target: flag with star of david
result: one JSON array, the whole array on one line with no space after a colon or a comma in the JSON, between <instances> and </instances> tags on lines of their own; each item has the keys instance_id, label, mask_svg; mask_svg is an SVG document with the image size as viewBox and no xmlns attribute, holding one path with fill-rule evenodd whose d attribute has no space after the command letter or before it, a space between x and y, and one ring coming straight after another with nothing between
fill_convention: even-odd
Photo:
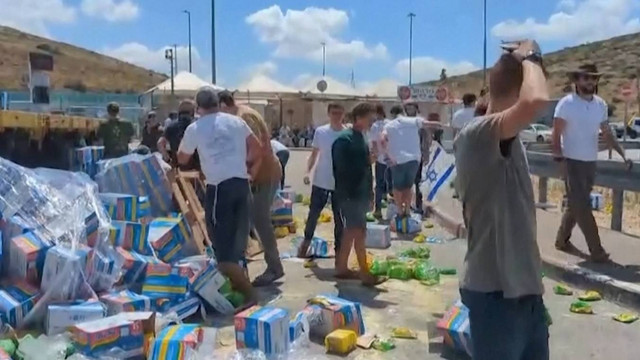
<instances>
[{"instance_id":1,"label":"flag with star of david","mask_svg":"<svg viewBox=\"0 0 640 360\"><path fill-rule=\"evenodd\" d=\"M436 142L433 142L430 151L432 155L428 164L424 166L421 170L422 179L420 187L422 192L425 196L425 200L432 203L436 197L443 189L447 189L452 181L455 179L455 159L453 155L447 153L443 147Z\"/></svg>"}]
</instances>

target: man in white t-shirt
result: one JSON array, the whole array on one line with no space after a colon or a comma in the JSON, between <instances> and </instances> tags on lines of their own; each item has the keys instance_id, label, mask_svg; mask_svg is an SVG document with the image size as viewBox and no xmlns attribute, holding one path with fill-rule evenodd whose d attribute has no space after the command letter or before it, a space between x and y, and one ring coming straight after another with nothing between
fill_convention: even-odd
<instances>
[{"instance_id":1,"label":"man in white t-shirt","mask_svg":"<svg viewBox=\"0 0 640 360\"><path fill-rule=\"evenodd\" d=\"M412 191L415 181L417 175L420 170L420 164L422 157L421 145L419 132L424 127L441 128L441 123L433 121L428 121L421 117L416 117L400 116L385 125L383 133L383 147L387 158L391 167L391 171L394 199L400 216L408 216L413 196Z\"/></svg>"},{"instance_id":2,"label":"man in white t-shirt","mask_svg":"<svg viewBox=\"0 0 640 360\"><path fill-rule=\"evenodd\" d=\"M280 185L281 189L284 189L285 183L285 175L286 171L285 170L290 156L290 152L288 148L283 144L275 139L271 139L271 145L273 152L278 159L281 165L282 170L281 183Z\"/></svg>"},{"instance_id":3,"label":"man in white t-shirt","mask_svg":"<svg viewBox=\"0 0 640 360\"><path fill-rule=\"evenodd\" d=\"M609 255L602 247L596 223L592 213L590 195L595 179L598 154L598 135L600 129L608 145L617 151L628 165L629 164L622 149L612 134L608 124L608 108L606 103L600 96L595 95L600 74L594 64L581 65L578 70L571 72L570 76L575 85L576 93L567 95L558 102L555 110L553 132L553 145L554 159L562 163L565 170L566 197L568 201L556 239L555 245L558 250L572 252L576 248L571 244L570 239L574 227L577 223L584 235L590 251L592 261L599 262L609 261Z\"/></svg>"},{"instance_id":4,"label":"man in white t-shirt","mask_svg":"<svg viewBox=\"0 0 640 360\"><path fill-rule=\"evenodd\" d=\"M468 93L463 95L462 101L464 107L455 112L453 116L452 123L452 127L454 131L454 137L458 134L460 130L474 118L475 107L477 98L475 94Z\"/></svg>"},{"instance_id":5,"label":"man in white t-shirt","mask_svg":"<svg viewBox=\"0 0 640 360\"><path fill-rule=\"evenodd\" d=\"M216 91L211 87L203 87L196 93L196 102L201 118L187 127L178 152L178 163L187 164L196 150L199 155L202 171L205 176L206 189L205 204L205 213L207 228L213 247L219 270L230 279L233 287L242 293L250 304L256 301L254 290L240 262L244 257L250 229L250 179L255 176L260 166L261 144L244 120L236 116L219 111L219 101Z\"/></svg>"},{"instance_id":6,"label":"man in white t-shirt","mask_svg":"<svg viewBox=\"0 0 640 360\"><path fill-rule=\"evenodd\" d=\"M327 202L331 199L334 223L334 237L336 253L340 248L340 242L342 238L343 228L342 217L337 199L333 195L335 188L332 159L332 145L344 128L343 121L345 111L343 106L337 103L329 103L328 108L329 124L318 127L315 132L312 144L312 152L308 160L306 174L304 178L304 184L312 184L311 196L308 216L305 227L303 243L300 247L298 257L306 257L312 239L316 228L318 219ZM338 277L354 276L348 268L336 269ZM310 175L313 169L313 180L310 181Z\"/></svg>"},{"instance_id":7,"label":"man in white t-shirt","mask_svg":"<svg viewBox=\"0 0 640 360\"><path fill-rule=\"evenodd\" d=\"M388 182L388 175L389 171L386 162L384 151L382 145L382 133L386 124L390 122L387 118L382 104L378 104L376 107L376 121L373 123L369 132L369 138L371 153L375 158L375 187L374 210L374 217L378 219L382 218L381 208L382 206L382 201L391 190L390 184Z\"/></svg>"}]
</instances>

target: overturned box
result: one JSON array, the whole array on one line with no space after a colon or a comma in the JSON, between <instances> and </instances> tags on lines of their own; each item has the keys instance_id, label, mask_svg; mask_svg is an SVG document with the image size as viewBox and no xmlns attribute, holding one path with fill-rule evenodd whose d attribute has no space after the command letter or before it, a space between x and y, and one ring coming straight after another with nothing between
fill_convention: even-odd
<instances>
[{"instance_id":1,"label":"overturned box","mask_svg":"<svg viewBox=\"0 0 640 360\"><path fill-rule=\"evenodd\" d=\"M365 328L360 303L352 302L344 299L329 295L322 295L313 299L321 301L312 301L310 312L319 312L319 321L311 327L311 334L315 336L324 337L335 330L342 329L354 331L358 336L365 334Z\"/></svg>"},{"instance_id":2,"label":"overturned box","mask_svg":"<svg viewBox=\"0 0 640 360\"><path fill-rule=\"evenodd\" d=\"M445 313L444 317L437 322L437 329L443 336L444 343L450 347L458 351L467 353L470 356L472 356L472 346L470 330L469 311L467 307L463 304L461 300L457 300L451 308Z\"/></svg>"},{"instance_id":3,"label":"overturned box","mask_svg":"<svg viewBox=\"0 0 640 360\"><path fill-rule=\"evenodd\" d=\"M26 316L34 307L41 297L39 289L25 281L16 281L0 287L0 315L3 321L8 323L15 328L19 328L23 325Z\"/></svg>"},{"instance_id":4,"label":"overturned box","mask_svg":"<svg viewBox=\"0 0 640 360\"><path fill-rule=\"evenodd\" d=\"M187 224L184 218L182 216L174 218L157 218L149 224L149 228L148 241L156 252L159 259L165 262L170 263L177 261L184 256L183 249L185 245L185 241L190 238L190 232Z\"/></svg>"},{"instance_id":5,"label":"overturned box","mask_svg":"<svg viewBox=\"0 0 640 360\"><path fill-rule=\"evenodd\" d=\"M387 225L376 224L368 223L367 226L365 245L368 248L385 249L391 246L391 235L389 226Z\"/></svg>"},{"instance_id":6,"label":"overturned box","mask_svg":"<svg viewBox=\"0 0 640 360\"><path fill-rule=\"evenodd\" d=\"M161 261L152 256L141 255L133 251L127 250L117 246L116 250L123 260L123 268L125 271L123 277L124 283L127 284L139 283L143 282L146 276L146 269L149 264L157 264Z\"/></svg>"},{"instance_id":7,"label":"overturned box","mask_svg":"<svg viewBox=\"0 0 640 360\"><path fill-rule=\"evenodd\" d=\"M20 278L35 284L39 284L47 251L52 246L51 242L45 241L33 232L29 232L16 236L11 239L10 250L9 273L13 277Z\"/></svg>"},{"instance_id":8,"label":"overturned box","mask_svg":"<svg viewBox=\"0 0 640 360\"><path fill-rule=\"evenodd\" d=\"M289 330L289 313L283 309L271 307L263 307L255 306L235 316L234 321L235 325L236 343L237 349L250 349L259 350L265 353L268 358L287 353L290 345Z\"/></svg>"},{"instance_id":9,"label":"overturned box","mask_svg":"<svg viewBox=\"0 0 640 360\"><path fill-rule=\"evenodd\" d=\"M194 350L198 347L203 340L203 333L202 329L199 325L187 324L169 326L162 330L156 337L151 347L148 360L185 360L190 359L189 355L189 349Z\"/></svg>"},{"instance_id":10,"label":"overturned box","mask_svg":"<svg viewBox=\"0 0 640 360\"><path fill-rule=\"evenodd\" d=\"M229 282L218 270L214 262L210 262L210 264L193 279L191 283L191 289L203 298L202 299L217 311L222 314L233 314L235 309L231 302L224 296L231 292L231 286Z\"/></svg>"}]
</instances>

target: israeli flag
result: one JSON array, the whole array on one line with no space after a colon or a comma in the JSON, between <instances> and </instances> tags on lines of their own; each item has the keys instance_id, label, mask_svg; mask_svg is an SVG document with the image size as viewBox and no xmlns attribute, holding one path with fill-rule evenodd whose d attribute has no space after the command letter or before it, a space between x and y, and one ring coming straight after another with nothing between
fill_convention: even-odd
<instances>
[{"instance_id":1,"label":"israeli flag","mask_svg":"<svg viewBox=\"0 0 640 360\"><path fill-rule=\"evenodd\" d=\"M429 152L432 154L429 164L423 167L421 174L422 178L420 187L423 194L427 194L426 199L424 200L431 202L434 200L442 188L446 189L455 177L455 159L453 155L447 153L443 147L434 141Z\"/></svg>"}]
</instances>

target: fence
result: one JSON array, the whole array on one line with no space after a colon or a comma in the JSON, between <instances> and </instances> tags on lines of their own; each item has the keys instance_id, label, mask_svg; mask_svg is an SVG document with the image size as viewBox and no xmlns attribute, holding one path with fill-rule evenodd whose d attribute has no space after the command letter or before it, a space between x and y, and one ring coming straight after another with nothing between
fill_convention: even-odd
<instances>
[{"instance_id":1,"label":"fence","mask_svg":"<svg viewBox=\"0 0 640 360\"><path fill-rule=\"evenodd\" d=\"M622 231L622 222L624 195L624 191L640 192L640 167L635 167L628 171L621 161L602 160L597 162L597 171L595 181L596 186L612 189L612 206L611 229L618 231ZM538 189L539 203L543 204L547 204L548 182L548 178L562 179L562 175L561 168L558 163L554 161L552 154L532 151L527 151L527 157L531 174L539 177Z\"/></svg>"}]
</instances>

